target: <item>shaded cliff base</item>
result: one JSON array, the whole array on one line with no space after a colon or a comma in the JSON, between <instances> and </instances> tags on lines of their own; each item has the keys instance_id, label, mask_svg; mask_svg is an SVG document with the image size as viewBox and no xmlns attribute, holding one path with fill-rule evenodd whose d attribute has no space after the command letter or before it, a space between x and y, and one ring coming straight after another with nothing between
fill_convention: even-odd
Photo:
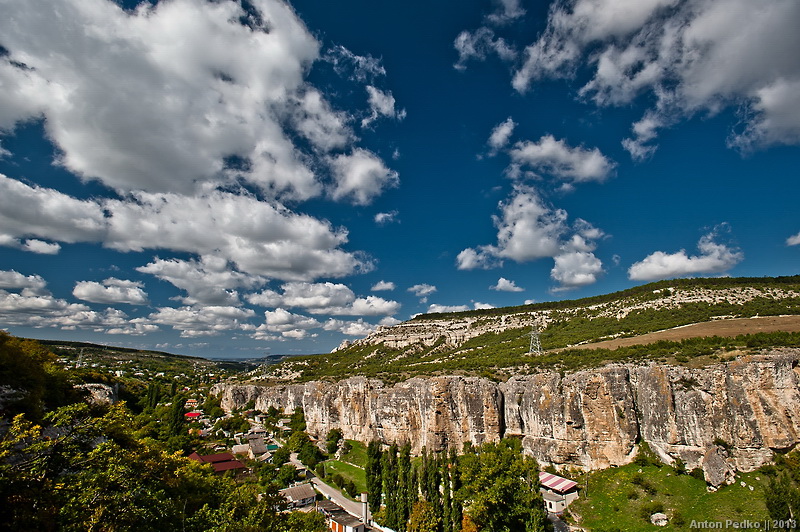
<instances>
[{"instance_id":1,"label":"shaded cliff base","mask_svg":"<svg viewBox=\"0 0 800 532\"><path fill-rule=\"evenodd\" d=\"M302 406L310 435L324 437L331 428L341 429L345 438L363 441L410 442L414 451L460 448L465 441L476 444L508 437L520 437L525 451L542 463L593 471L632 462L638 451L638 442L645 441L664 463L683 462L688 469L702 468L707 482L716 486L731 481L736 471L752 471L771 460L773 452L791 450L800 440L800 348L772 349L730 361L697 368L662 364L616 364L564 374L557 371L543 371L498 382L482 378L457 376L417 377L389 386L378 380L357 377L336 381L272 386L220 384L212 392L222 394L223 409L240 408L253 399L259 411L274 406L287 412Z\"/></svg>"}]
</instances>

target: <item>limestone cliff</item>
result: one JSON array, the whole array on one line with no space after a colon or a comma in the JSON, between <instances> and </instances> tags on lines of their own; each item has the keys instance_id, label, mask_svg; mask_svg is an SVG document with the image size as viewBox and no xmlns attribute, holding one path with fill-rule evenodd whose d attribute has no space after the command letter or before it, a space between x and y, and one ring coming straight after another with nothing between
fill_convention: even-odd
<instances>
[{"instance_id":1,"label":"limestone cliff","mask_svg":"<svg viewBox=\"0 0 800 532\"><path fill-rule=\"evenodd\" d=\"M773 451L794 447L800 440L800 350L783 349L696 369L679 366L619 364L562 375L552 371L516 377L500 383L476 377L449 376L412 379L392 386L358 376L335 383L316 382L271 387L220 384L213 391L222 394L222 406L231 410L255 399L256 409L267 410L271 405L289 412L299 405L304 409L309 433L322 438L330 428L340 428L346 438L364 441L410 442L415 453L425 447L435 450L515 436L522 439L523 448L541 462L593 469L628 463L636 454L638 441L645 440L666 462L680 457L689 468L704 467L708 481L719 485L734 470L751 470L768 461Z\"/></svg>"}]
</instances>

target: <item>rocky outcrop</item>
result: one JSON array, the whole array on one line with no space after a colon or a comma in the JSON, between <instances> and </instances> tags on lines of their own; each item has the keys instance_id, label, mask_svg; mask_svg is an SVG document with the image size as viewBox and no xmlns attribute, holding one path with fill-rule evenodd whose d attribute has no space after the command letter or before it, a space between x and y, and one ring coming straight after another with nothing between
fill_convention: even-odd
<instances>
[{"instance_id":1,"label":"rocky outcrop","mask_svg":"<svg viewBox=\"0 0 800 532\"><path fill-rule=\"evenodd\" d=\"M703 467L710 483L726 482L733 470L752 470L770 460L773 450L792 448L800 439L800 373L797 368L800 350L784 350L738 358L734 361L696 369L679 366L618 364L562 375L551 371L512 378L502 384L476 377L449 376L412 379L389 387L377 380L355 377L335 383L316 382L272 387L218 384L214 391L222 394L222 407L232 409L254 399L257 409L266 410L271 405L288 412L299 406L304 409L309 433L322 438L332 427L341 429L346 439L410 442L415 453L427 449L460 448L464 442L478 444L508 436L521 437L524 450L542 462L592 469L625 464L635 457L638 442L644 439L665 462L680 458L690 468Z\"/></svg>"},{"instance_id":2,"label":"rocky outcrop","mask_svg":"<svg viewBox=\"0 0 800 532\"><path fill-rule=\"evenodd\" d=\"M117 394L114 388L108 385L100 383L90 383L77 385L74 387L86 393L86 401L92 404L114 404L117 400Z\"/></svg>"}]
</instances>

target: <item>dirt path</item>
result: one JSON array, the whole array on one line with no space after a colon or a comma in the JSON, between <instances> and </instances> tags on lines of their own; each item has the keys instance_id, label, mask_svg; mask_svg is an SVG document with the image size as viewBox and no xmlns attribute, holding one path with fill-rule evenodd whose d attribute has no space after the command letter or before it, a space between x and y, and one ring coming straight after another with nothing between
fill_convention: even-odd
<instances>
[{"instance_id":1,"label":"dirt path","mask_svg":"<svg viewBox=\"0 0 800 532\"><path fill-rule=\"evenodd\" d=\"M790 316L774 316L747 318L725 319L689 325L646 334L635 337L615 339L580 345L575 347L583 349L615 349L621 347L654 343L661 340L674 341L680 341L688 338L713 336L728 337L733 337L744 334L750 334L762 332L800 332L800 316L794 315Z\"/></svg>"}]
</instances>

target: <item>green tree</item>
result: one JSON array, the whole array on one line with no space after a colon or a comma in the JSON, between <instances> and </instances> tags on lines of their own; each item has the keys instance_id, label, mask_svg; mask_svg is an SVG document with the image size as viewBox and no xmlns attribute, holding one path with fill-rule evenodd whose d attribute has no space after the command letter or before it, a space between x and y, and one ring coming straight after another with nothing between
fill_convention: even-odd
<instances>
[{"instance_id":1,"label":"green tree","mask_svg":"<svg viewBox=\"0 0 800 532\"><path fill-rule=\"evenodd\" d=\"M306 423L303 408L298 406L294 411L290 418L289 428L292 432L305 431L306 429Z\"/></svg>"},{"instance_id":2,"label":"green tree","mask_svg":"<svg viewBox=\"0 0 800 532\"><path fill-rule=\"evenodd\" d=\"M416 501L413 506L409 519L407 532L439 532L441 525L441 520L431 503L424 501Z\"/></svg>"},{"instance_id":3,"label":"green tree","mask_svg":"<svg viewBox=\"0 0 800 532\"><path fill-rule=\"evenodd\" d=\"M546 516L541 495L539 491L538 466L533 458L522 456L520 441L513 439L505 439L500 442L483 444L475 453L468 453L462 456L460 467L462 485L457 494L467 516L480 530L490 530L495 532L544 531Z\"/></svg>"},{"instance_id":4,"label":"green tree","mask_svg":"<svg viewBox=\"0 0 800 532\"><path fill-rule=\"evenodd\" d=\"M326 450L329 454L333 454L337 451L340 441L343 437L342 431L339 429L331 429L328 433L326 439Z\"/></svg>"},{"instance_id":5,"label":"green tree","mask_svg":"<svg viewBox=\"0 0 800 532\"><path fill-rule=\"evenodd\" d=\"M380 510L382 499L382 464L381 460L382 450L381 442L374 440L368 443L365 470L366 474L367 490L369 494L369 503L370 511L374 514Z\"/></svg>"}]
</instances>

